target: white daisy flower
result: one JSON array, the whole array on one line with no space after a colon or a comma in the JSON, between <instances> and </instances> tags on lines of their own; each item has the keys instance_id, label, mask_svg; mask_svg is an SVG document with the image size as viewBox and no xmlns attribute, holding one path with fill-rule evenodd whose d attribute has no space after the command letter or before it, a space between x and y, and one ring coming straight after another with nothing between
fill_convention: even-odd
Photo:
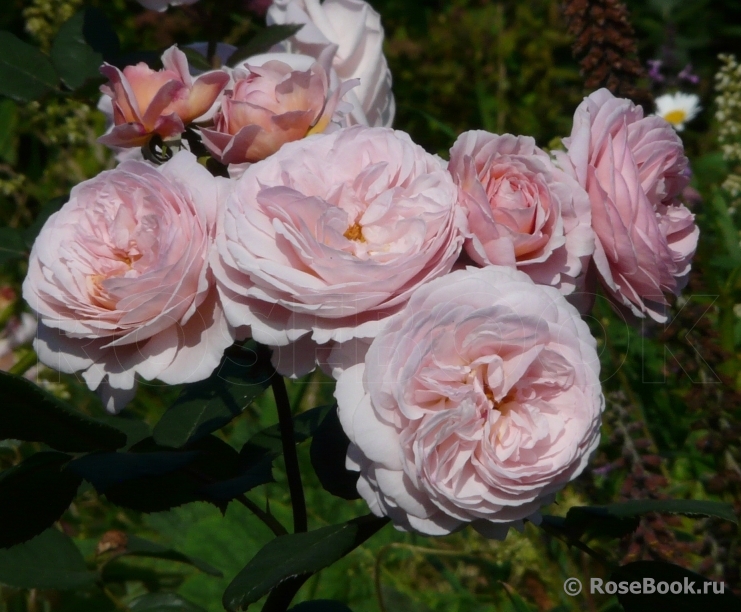
<instances>
[{"instance_id":1,"label":"white daisy flower","mask_svg":"<svg viewBox=\"0 0 741 612\"><path fill-rule=\"evenodd\" d=\"M694 94L688 94L680 92L670 94L665 94L655 99L657 115L663 118L668 122L678 131L682 131L685 127L685 123L695 118L701 109L699 105L699 97Z\"/></svg>"}]
</instances>

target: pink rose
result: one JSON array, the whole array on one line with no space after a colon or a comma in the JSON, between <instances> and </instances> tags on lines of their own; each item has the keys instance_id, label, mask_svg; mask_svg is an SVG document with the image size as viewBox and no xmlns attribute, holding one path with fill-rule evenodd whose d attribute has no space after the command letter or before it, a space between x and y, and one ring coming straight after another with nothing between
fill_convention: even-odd
<instances>
[{"instance_id":1,"label":"pink rose","mask_svg":"<svg viewBox=\"0 0 741 612\"><path fill-rule=\"evenodd\" d=\"M296 69L284 61L270 60L260 65L249 63L233 71L234 85L221 102L221 109L216 113L214 129L201 129L203 142L216 158L224 164L238 164L262 160L276 152L283 144L325 131L333 125L338 128L343 115L338 108L341 98L358 82L349 81L337 87L333 93L328 90L330 86L328 72L335 47L328 47L318 62L306 56L283 54L283 58L295 64L307 59L311 64L304 70ZM327 70L321 65L326 62Z\"/></svg>"},{"instance_id":2,"label":"pink rose","mask_svg":"<svg viewBox=\"0 0 741 612\"><path fill-rule=\"evenodd\" d=\"M626 99L615 98L607 89L601 89L587 97L576 110L571 137L564 140L568 153L560 157L565 168L570 164L577 179L589 194L592 210L592 223L596 236L594 263L603 285L614 302L640 317L649 316L658 321L666 321L666 293L678 294L686 283L699 234L693 215L677 199L688 182L687 163L682 142L670 124L660 117L652 116L644 118L642 109Z\"/></svg>"},{"instance_id":3,"label":"pink rose","mask_svg":"<svg viewBox=\"0 0 741 612\"><path fill-rule=\"evenodd\" d=\"M364 0L325 0L321 3L317 0L275 0L267 13L267 24L307 24L292 37L280 45L282 49L317 57L328 44L339 46L332 65L342 81L359 79L360 85L348 94L347 99L354 107L350 115L351 123L377 127L391 127L395 113L395 103L391 88L392 78L383 50L384 33L379 14Z\"/></svg>"},{"instance_id":4,"label":"pink rose","mask_svg":"<svg viewBox=\"0 0 741 612\"><path fill-rule=\"evenodd\" d=\"M555 288L535 285L527 275L512 268L490 266L480 269L471 267L431 281L417 289L404 309L383 328L366 350L357 340L338 346L332 354L340 421L351 442L347 458L347 468L360 471L358 490L376 516L389 516L398 529L433 535L447 534L469 523L487 537L504 539L510 526L520 526L523 520L539 521L539 507L551 502L558 491L581 473L598 444L601 415L604 406L595 340L577 312Z\"/></svg>"},{"instance_id":5,"label":"pink rose","mask_svg":"<svg viewBox=\"0 0 741 612\"><path fill-rule=\"evenodd\" d=\"M210 175L189 152L182 151L158 169L144 162L129 161L75 187L67 204L47 221L33 247L23 290L23 296L40 319L35 345L40 361L65 373L81 372L91 390L98 388L109 411L118 412L135 393L135 375L175 385L207 378L218 364L224 349L232 343L231 331L224 317L208 263L219 208L230 182Z\"/></svg>"},{"instance_id":6,"label":"pink rose","mask_svg":"<svg viewBox=\"0 0 741 612\"><path fill-rule=\"evenodd\" d=\"M101 87L101 92L112 98L114 129L98 140L105 145L117 147L136 147L145 145L156 133L164 139L176 137L185 131L185 126L207 113L229 81L229 75L223 71L207 72L194 79L190 75L186 55L174 46L165 51L162 57L163 70L153 71L144 63L126 67L122 70L105 63L100 72L110 80L108 84Z\"/></svg>"},{"instance_id":7,"label":"pink rose","mask_svg":"<svg viewBox=\"0 0 741 612\"><path fill-rule=\"evenodd\" d=\"M594 237L590 225L590 206L588 196L575 180L554 166L547 154L537 147L531 137L493 134L482 131L470 131L460 135L451 150L449 169L460 190L460 200L467 212L469 232L465 247L468 254L479 265L502 265L516 267L531 276L535 282L557 287L565 295L573 292L594 250Z\"/></svg>"},{"instance_id":8,"label":"pink rose","mask_svg":"<svg viewBox=\"0 0 741 612\"><path fill-rule=\"evenodd\" d=\"M440 160L413 143L407 134L386 129L356 126L286 144L270 158L250 166L239 180L227 202L222 231L217 236L218 259L213 264L227 316L233 327L250 325L253 338L266 345L283 346L311 332L313 341L320 344L357 337L373 337L382 321L399 310L416 287L451 270L461 249L465 219L456 205L456 188Z\"/></svg>"}]
</instances>

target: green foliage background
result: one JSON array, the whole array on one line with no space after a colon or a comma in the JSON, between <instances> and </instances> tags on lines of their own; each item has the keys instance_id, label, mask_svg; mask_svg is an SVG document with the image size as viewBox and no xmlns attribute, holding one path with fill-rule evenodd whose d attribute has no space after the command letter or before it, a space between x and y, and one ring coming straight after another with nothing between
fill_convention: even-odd
<instances>
[{"instance_id":1,"label":"green foliage background","mask_svg":"<svg viewBox=\"0 0 741 612\"><path fill-rule=\"evenodd\" d=\"M561 494L551 513L562 515L573 505L606 503L640 497L728 500L741 512L741 304L739 231L733 201L717 187L731 170L720 156L713 116L713 76L718 67L717 53L741 49L741 3L737 0L630 0L642 60L661 57L674 74L690 61L702 81L681 88L701 94L704 111L682 135L694 168L694 183L702 199L693 205L702 234L691 281L669 325L629 326L599 299L590 322L600 345L608 404L601 448L591 469ZM556 0L371 0L383 18L398 110L395 126L409 132L416 142L445 157L457 134L470 128L533 135L542 147L554 147L570 130L573 111L585 93ZM438 540L398 533L389 527L339 563L309 580L297 600L332 598L347 602L354 612L457 612L543 610L620 610L615 598L588 595L566 597L561 586L567 577L605 576L599 565L528 524L523 534L512 532L505 542L489 542L469 530ZM85 486L59 525L79 544L91 565L108 563L107 571L119 577L103 590L57 592L0 588L0 611L106 612L124 608L137 594L174 589L209 612L221 610L221 594L229 582L272 534L242 506L231 504L224 515L206 503L195 503L167 512L146 515L118 509ZM103 117L92 104L95 82L80 94L52 97L25 105L0 98L0 225L15 228L29 227L52 199L66 194L75 184L113 166L112 155L94 141L103 132ZM638 533L618 542L592 544L617 559L659 558L673 561L740 589L741 546L736 526L708 519L700 521L652 516L642 520ZM128 0L95 0L86 4L101 8L115 25L125 50L155 49L208 38L214 26L199 12L212 7L228 42L239 43L262 28L262 19L247 10L247 2L210 0L157 15ZM4 0L0 26L47 50L58 27L82 5L82 0ZM113 529L139 534L205 560L223 572L222 580L174 562L95 556L96 543ZM322 490L312 471L305 444L300 451L312 529L364 514L364 503L338 500ZM251 434L277 421L270 391L221 434L237 449ZM153 426L177 394L178 389L143 385L133 407L119 418L140 418ZM25 272L23 261L3 258L0 270L3 326L25 308L17 295ZM90 414L103 415L102 408L77 379L41 370L42 383ZM331 400L332 383L317 373L290 386L295 406L301 411ZM254 490L249 497L262 506L267 501L278 518L290 523L287 489L279 466L276 483ZM0 442L0 467L7 468L40 449L40 445ZM30 349L17 351L20 360Z\"/></svg>"}]
</instances>

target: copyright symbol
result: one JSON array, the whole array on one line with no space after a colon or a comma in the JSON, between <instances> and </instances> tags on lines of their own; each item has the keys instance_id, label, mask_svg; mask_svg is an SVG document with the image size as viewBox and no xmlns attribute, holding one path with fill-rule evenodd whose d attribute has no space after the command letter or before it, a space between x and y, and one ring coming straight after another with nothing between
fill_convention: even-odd
<instances>
[{"instance_id":1,"label":"copyright symbol","mask_svg":"<svg viewBox=\"0 0 741 612\"><path fill-rule=\"evenodd\" d=\"M570 596L575 596L582 592L582 585L579 579L575 578L568 578L564 583L563 588L565 593Z\"/></svg>"}]
</instances>

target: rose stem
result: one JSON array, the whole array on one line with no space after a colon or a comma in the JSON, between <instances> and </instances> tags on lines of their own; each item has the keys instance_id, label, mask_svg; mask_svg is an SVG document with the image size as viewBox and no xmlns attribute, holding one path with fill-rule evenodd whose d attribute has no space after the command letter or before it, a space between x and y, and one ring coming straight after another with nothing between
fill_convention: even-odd
<instances>
[{"instance_id":1,"label":"rose stem","mask_svg":"<svg viewBox=\"0 0 741 612\"><path fill-rule=\"evenodd\" d=\"M301 480L300 470L296 450L296 446L290 402L283 377L276 373L272 377L271 384L277 408L285 463L293 513L294 532L305 532L308 528L305 498Z\"/></svg>"},{"instance_id":2,"label":"rose stem","mask_svg":"<svg viewBox=\"0 0 741 612\"><path fill-rule=\"evenodd\" d=\"M263 510L243 494L235 499L247 508L270 529L276 536L287 535L288 533L284 526L271 514Z\"/></svg>"}]
</instances>

